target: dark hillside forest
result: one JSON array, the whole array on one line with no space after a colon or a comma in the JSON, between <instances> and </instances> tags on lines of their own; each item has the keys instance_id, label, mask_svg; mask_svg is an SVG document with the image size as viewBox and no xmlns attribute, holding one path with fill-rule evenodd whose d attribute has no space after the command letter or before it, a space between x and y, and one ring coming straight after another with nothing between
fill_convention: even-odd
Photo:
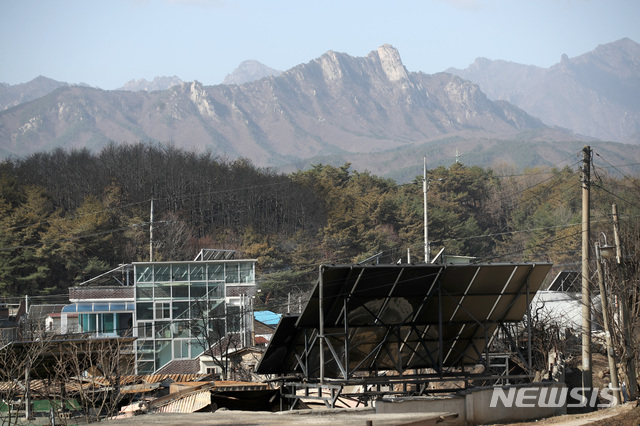
<instances>
[{"instance_id":1,"label":"dark hillside forest","mask_svg":"<svg viewBox=\"0 0 640 426\"><path fill-rule=\"evenodd\" d=\"M192 260L201 248L235 249L241 257L258 259L258 281L265 306L281 312L289 294L305 293L312 286L321 263L356 263L380 253L380 262L406 262L410 252L412 262L424 262L422 170L417 170L413 183L401 185L365 172L353 171L348 163L341 167L320 165L288 175L256 167L246 160L227 160L211 154L184 151L169 145L136 144L111 145L98 153L82 150L39 153L25 158L5 160L0 166L0 295L6 297L66 294L67 288L124 263L149 260L150 210L153 199L154 260ZM561 269L579 270L581 235L581 151L556 167L519 172L505 165L492 170L458 163L428 171L429 236L433 255L444 247L447 254L473 256L482 262L551 261ZM616 168L594 154L592 177L592 236L606 232L612 240L611 203L618 203L623 236L634 259L640 208L640 183L637 177L614 175Z\"/></svg>"}]
</instances>

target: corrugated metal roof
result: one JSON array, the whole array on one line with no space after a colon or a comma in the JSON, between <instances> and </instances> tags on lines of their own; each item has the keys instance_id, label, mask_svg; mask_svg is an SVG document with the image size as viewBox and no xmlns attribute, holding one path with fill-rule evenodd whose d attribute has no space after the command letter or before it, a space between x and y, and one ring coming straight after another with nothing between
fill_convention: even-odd
<instances>
[{"instance_id":1,"label":"corrugated metal roof","mask_svg":"<svg viewBox=\"0 0 640 426\"><path fill-rule=\"evenodd\" d=\"M119 384L122 388L122 393L142 393L151 391L158 388L157 384L169 378L172 382L210 382L213 376L210 374L176 374L174 375L139 375L123 376L119 377ZM93 387L97 388L114 386L114 378L96 377L90 377L88 378L81 378L82 382L78 381L69 381L64 384L66 393L74 393L84 389ZM40 379L35 379L30 382L31 391L35 394L47 395L52 391L59 392L61 386L48 383L44 380ZM0 382L0 392L13 392L17 395L22 395L23 389L18 384L10 382Z\"/></svg>"},{"instance_id":2,"label":"corrugated metal roof","mask_svg":"<svg viewBox=\"0 0 640 426\"><path fill-rule=\"evenodd\" d=\"M209 388L200 392L192 393L166 403L167 404L154 408L154 411L164 413L192 413L201 409L207 406L211 403L211 394Z\"/></svg>"},{"instance_id":3,"label":"corrugated metal roof","mask_svg":"<svg viewBox=\"0 0 640 426\"><path fill-rule=\"evenodd\" d=\"M207 378L211 378L213 376L210 374L163 374L159 375L155 375L143 376L143 380L147 383L155 383L163 381L169 379L175 382L184 382L203 381L207 381Z\"/></svg>"}]
</instances>

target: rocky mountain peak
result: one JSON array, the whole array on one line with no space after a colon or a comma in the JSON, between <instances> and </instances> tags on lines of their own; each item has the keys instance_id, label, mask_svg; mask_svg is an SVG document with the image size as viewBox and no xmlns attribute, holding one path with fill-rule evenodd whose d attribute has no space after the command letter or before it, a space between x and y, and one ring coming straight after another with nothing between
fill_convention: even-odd
<instances>
[{"instance_id":1,"label":"rocky mountain peak","mask_svg":"<svg viewBox=\"0 0 640 426\"><path fill-rule=\"evenodd\" d=\"M242 84L258 80L265 77L272 76L278 76L282 74L282 71L271 68L255 60L247 60L240 63L240 65L230 74L226 76L222 83L227 85L234 84Z\"/></svg>"},{"instance_id":2,"label":"rocky mountain peak","mask_svg":"<svg viewBox=\"0 0 640 426\"><path fill-rule=\"evenodd\" d=\"M380 47L376 51L380 61L383 70L390 81L399 81L408 79L408 74L406 69L402 63L398 50L389 44L385 44Z\"/></svg>"},{"instance_id":3,"label":"rocky mountain peak","mask_svg":"<svg viewBox=\"0 0 640 426\"><path fill-rule=\"evenodd\" d=\"M338 53L333 51L329 51L316 60L319 64L324 76L325 80L329 83L341 80L343 75L341 66L340 62L340 58Z\"/></svg>"},{"instance_id":4,"label":"rocky mountain peak","mask_svg":"<svg viewBox=\"0 0 640 426\"><path fill-rule=\"evenodd\" d=\"M58 81L42 76L38 76L29 82L15 85L4 84L0 88L0 111L22 104L46 95L59 87L68 86L68 83Z\"/></svg>"}]
</instances>

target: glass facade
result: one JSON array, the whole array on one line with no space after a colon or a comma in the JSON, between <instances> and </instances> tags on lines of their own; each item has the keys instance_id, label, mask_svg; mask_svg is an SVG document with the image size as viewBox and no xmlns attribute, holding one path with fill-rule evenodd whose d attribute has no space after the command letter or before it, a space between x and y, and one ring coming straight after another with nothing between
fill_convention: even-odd
<instances>
[{"instance_id":1,"label":"glass facade","mask_svg":"<svg viewBox=\"0 0 640 426\"><path fill-rule=\"evenodd\" d=\"M131 302L115 302L104 301L100 302L94 302L74 303L63 307L62 314L78 313L78 318L79 332L84 333L90 333L96 336L116 336L123 337L132 335L133 321L135 305Z\"/></svg>"},{"instance_id":2,"label":"glass facade","mask_svg":"<svg viewBox=\"0 0 640 426\"><path fill-rule=\"evenodd\" d=\"M255 286L255 262L251 260L216 261L134 263L135 285L135 302L134 335L138 337L136 344L136 368L138 374L152 374L174 359L193 359L204 352L203 333L220 335L235 331L238 325L228 314L237 311L236 307L226 305L226 284Z\"/></svg>"}]
</instances>

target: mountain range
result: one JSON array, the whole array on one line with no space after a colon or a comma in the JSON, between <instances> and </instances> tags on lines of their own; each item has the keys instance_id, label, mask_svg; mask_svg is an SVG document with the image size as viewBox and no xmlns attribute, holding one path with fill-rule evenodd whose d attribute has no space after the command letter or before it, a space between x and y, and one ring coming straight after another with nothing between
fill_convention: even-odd
<instances>
[{"instance_id":1,"label":"mountain range","mask_svg":"<svg viewBox=\"0 0 640 426\"><path fill-rule=\"evenodd\" d=\"M445 71L476 83L490 99L508 101L539 118L548 125L564 127L579 133L600 139L630 143L640 143L640 44L626 38L613 43L599 46L593 51L574 58L562 55L559 63L547 69L503 61L492 61L485 58L479 58L464 70L450 68Z\"/></svg>"},{"instance_id":2,"label":"mountain range","mask_svg":"<svg viewBox=\"0 0 640 426\"><path fill-rule=\"evenodd\" d=\"M407 71L396 48L385 44L362 58L331 51L314 60L280 73L255 61L246 61L220 85L208 86L171 77L156 78L153 82L134 80L113 91L61 83L41 77L22 85L0 87L0 157L20 156L61 147L68 149L86 147L95 151L109 143L139 142L168 143L185 149L206 150L225 158L247 157L256 164L288 171L319 163L340 164L351 162L355 168L406 181L418 172L422 156L428 155L430 164L451 164L457 149L465 163L487 166L508 162L520 168L556 163L564 156L579 151L584 144L598 145L611 161L640 160L640 121L640 45L624 38L576 58L563 57L560 63L548 69L478 58L468 69L431 74Z\"/></svg>"},{"instance_id":3,"label":"mountain range","mask_svg":"<svg viewBox=\"0 0 640 426\"><path fill-rule=\"evenodd\" d=\"M184 82L176 76L168 77L164 76L162 77L156 77L150 82L143 78L139 79L135 79L128 82L118 90L139 91L151 91L166 90L174 86L179 85Z\"/></svg>"}]
</instances>

